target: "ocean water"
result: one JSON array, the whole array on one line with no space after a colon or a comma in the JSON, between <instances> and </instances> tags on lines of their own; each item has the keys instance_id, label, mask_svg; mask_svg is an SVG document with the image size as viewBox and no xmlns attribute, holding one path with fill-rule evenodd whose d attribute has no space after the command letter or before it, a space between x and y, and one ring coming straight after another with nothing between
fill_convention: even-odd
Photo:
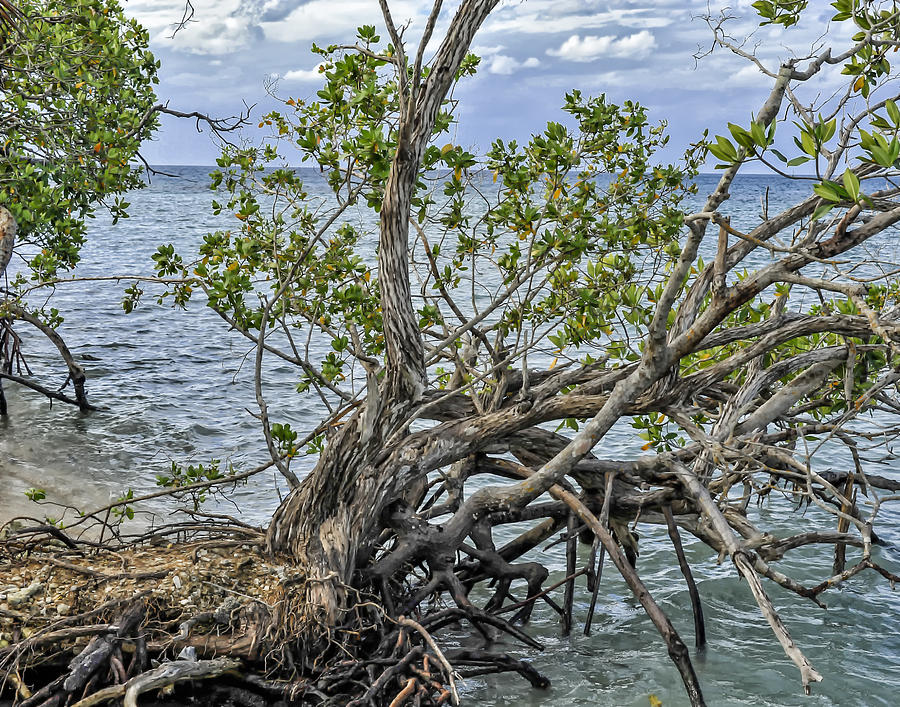
<instances>
[{"instance_id":1,"label":"ocean water","mask_svg":"<svg viewBox=\"0 0 900 707\"><path fill-rule=\"evenodd\" d=\"M10 416L0 423L0 515L60 516L57 506L36 507L23 496L26 488L44 487L49 500L79 508L97 507L133 488L135 494L155 490L155 478L173 463L206 463L215 458L245 470L269 458L254 418L251 343L231 330L198 299L185 312L155 303L156 290L148 284L141 307L127 316L121 308L127 277L118 282L90 281L59 285L52 302L67 318L60 331L87 371L89 399L104 410L85 415L7 383ZM767 583L767 588L794 638L826 680L804 697L797 672L770 632L746 586L702 544L684 537L706 612L708 647L693 658L709 705L894 705L900 692L900 598L882 578L868 572L824 596L827 611ZM547 646L542 653L504 642L504 649L529 660L553 681L550 690L536 691L515 675L468 680L464 689L470 705L648 705L653 694L666 706L686 704L679 677L651 623L609 563L605 570L591 637L583 637L577 625L571 637L561 637L557 617L540 603L528 630ZM93 222L77 275L86 277L152 273L151 256L159 244L171 242L188 255L209 231L234 225L225 217L211 214L207 167L174 167L175 177L155 176L148 188L130 196L132 217L114 226L102 214ZM690 646L694 637L687 593L663 529L642 525L640 574ZM722 209L739 229L749 228L767 198L770 211L800 198L802 187L786 180L749 176L740 178ZM321 417L318 401L292 392L297 375L289 366L269 361L265 376L271 415L301 431L310 429ZM285 489L276 476L266 472L213 508L263 526ZM43 338L19 325L31 366L46 384L62 384L65 376ZM791 557L779 566L802 582L814 584L830 573L831 552L811 549ZM773 499L754 511L763 526L774 524L786 535L820 521L815 509L785 517L786 503ZM894 572L900 572L900 512L883 510L877 559ZM606 452L621 459L638 453L641 443L623 423L603 442ZM149 503L143 523L178 518L170 502ZM872 244L877 256L897 262L896 233ZM564 566L562 545L539 555L560 579ZM582 585L576 596L576 619L583 622L590 598ZM838 451L828 456L823 468L845 469L850 461ZM313 195L324 195L326 187L313 172L306 183ZM715 174L699 178L699 199L714 187ZM900 479L893 461L869 468ZM371 216L358 210L347 216L365 225Z\"/></svg>"}]
</instances>

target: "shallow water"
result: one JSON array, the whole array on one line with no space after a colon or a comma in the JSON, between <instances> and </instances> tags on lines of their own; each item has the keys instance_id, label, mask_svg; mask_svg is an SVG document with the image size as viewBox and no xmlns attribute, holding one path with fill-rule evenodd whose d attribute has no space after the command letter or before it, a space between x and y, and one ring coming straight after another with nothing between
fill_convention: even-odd
<instances>
[{"instance_id":1,"label":"shallow water","mask_svg":"<svg viewBox=\"0 0 900 707\"><path fill-rule=\"evenodd\" d=\"M140 307L130 316L121 311L122 284L92 282L59 286L53 304L68 318L61 331L87 370L90 399L106 409L85 416L64 405L49 405L33 393L7 386L11 416L0 425L0 515L59 513L54 508L37 508L23 497L25 488L42 486L49 498L82 508L99 505L133 487L136 493L155 489L155 474L165 473L171 461L205 463L216 457L246 469L268 458L251 410L255 410L249 363L243 360L252 347L198 301L185 312L156 304L150 286ZM686 547L704 600L709 646L694 661L710 705L894 705L900 688L900 601L884 580L869 572L826 596L827 612L769 585L769 589L793 636L826 679L804 698L796 671L772 636L747 589L729 566L719 566L706 547L695 541ZM542 654L510 644L505 648L534 662L554 682L549 691L535 691L515 675L470 680L464 687L472 705L648 705L648 695L656 694L666 706L687 704L678 678L650 621L608 563L591 636L561 637L556 616L541 603L529 630L547 645ZM93 221L79 276L151 272L150 256L160 243L173 242L186 254L208 231L231 224L210 214L206 174L210 168L176 168L179 178L156 177L149 188L131 196L132 216L113 227L104 216ZM639 567L642 577L688 643L692 641L692 623L686 591L663 528L643 530ZM321 411L315 401L290 393L295 381L291 368L271 362L266 377L273 417L304 431L318 421ZM798 195L794 184L751 175L736 183L734 197L723 207L738 228L750 223L768 186L771 210ZM273 474L264 474L239 488L220 509L263 525L283 492ZM43 340L20 326L33 369L41 375L53 372L59 384L65 378ZM888 568L900 573L900 514L892 511L877 554ZM623 423L604 443L607 453L623 458L637 453L641 443ZM818 572L811 573L794 560L783 565L801 581L818 582L831 567L830 553L809 551L795 558L817 559ZM815 509L781 522L781 532L794 532L814 519ZM542 558L561 578L564 562L559 545ZM774 501L756 511L772 524L786 504ZM576 597L576 617L583 622L590 596L582 589ZM701 196L712 188L714 177L700 177ZM172 509L160 502L151 509L164 518ZM879 244L893 256L896 235ZM836 468L844 468L848 460L839 455L828 460ZM323 191L314 173L309 184L314 195ZM877 473L897 475L898 470L882 464Z\"/></svg>"}]
</instances>

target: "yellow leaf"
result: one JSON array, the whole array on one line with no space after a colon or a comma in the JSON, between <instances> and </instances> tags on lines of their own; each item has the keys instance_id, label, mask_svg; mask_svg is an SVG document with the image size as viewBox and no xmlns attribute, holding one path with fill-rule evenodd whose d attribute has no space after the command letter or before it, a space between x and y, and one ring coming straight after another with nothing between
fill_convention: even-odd
<instances>
[{"instance_id":1,"label":"yellow leaf","mask_svg":"<svg viewBox=\"0 0 900 707\"><path fill-rule=\"evenodd\" d=\"M642 446L641 449L645 451L649 449L652 445L650 442L648 442ZM652 702L651 700L651 704L655 704Z\"/></svg>"},{"instance_id":2,"label":"yellow leaf","mask_svg":"<svg viewBox=\"0 0 900 707\"><path fill-rule=\"evenodd\" d=\"M453 145L451 143L447 143L441 150L441 156L443 156L453 149Z\"/></svg>"},{"instance_id":3,"label":"yellow leaf","mask_svg":"<svg viewBox=\"0 0 900 707\"><path fill-rule=\"evenodd\" d=\"M861 75L856 81L853 86L853 90L857 92L860 91L865 84L865 77Z\"/></svg>"},{"instance_id":4,"label":"yellow leaf","mask_svg":"<svg viewBox=\"0 0 900 707\"><path fill-rule=\"evenodd\" d=\"M649 699L650 707L662 707L662 702L655 694L650 694Z\"/></svg>"},{"instance_id":5,"label":"yellow leaf","mask_svg":"<svg viewBox=\"0 0 900 707\"><path fill-rule=\"evenodd\" d=\"M461 168L457 167L454 172L454 175L456 180L460 180L461 176Z\"/></svg>"},{"instance_id":6,"label":"yellow leaf","mask_svg":"<svg viewBox=\"0 0 900 707\"><path fill-rule=\"evenodd\" d=\"M558 361L558 357L555 357L549 367L548 370L552 370L554 368Z\"/></svg>"},{"instance_id":7,"label":"yellow leaf","mask_svg":"<svg viewBox=\"0 0 900 707\"><path fill-rule=\"evenodd\" d=\"M561 194L561 189L558 187L553 193L551 197L551 199L555 200L559 198Z\"/></svg>"}]
</instances>

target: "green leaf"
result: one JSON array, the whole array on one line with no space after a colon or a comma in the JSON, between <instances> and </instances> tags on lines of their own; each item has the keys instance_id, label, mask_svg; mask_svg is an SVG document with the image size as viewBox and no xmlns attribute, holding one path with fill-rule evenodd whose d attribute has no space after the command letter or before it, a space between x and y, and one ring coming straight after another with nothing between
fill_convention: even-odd
<instances>
[{"instance_id":1,"label":"green leaf","mask_svg":"<svg viewBox=\"0 0 900 707\"><path fill-rule=\"evenodd\" d=\"M900 155L900 141L896 137L891 140L889 151L889 157L891 165L894 165Z\"/></svg>"},{"instance_id":2,"label":"green leaf","mask_svg":"<svg viewBox=\"0 0 900 707\"><path fill-rule=\"evenodd\" d=\"M877 144L871 147L869 151L874 161L878 164L885 167L889 167L894 163L890 151Z\"/></svg>"},{"instance_id":3,"label":"green leaf","mask_svg":"<svg viewBox=\"0 0 900 707\"><path fill-rule=\"evenodd\" d=\"M729 140L721 136L716 136L717 143L708 145L709 151L716 157L724 162L733 163L738 160L737 150Z\"/></svg>"},{"instance_id":4,"label":"green leaf","mask_svg":"<svg viewBox=\"0 0 900 707\"><path fill-rule=\"evenodd\" d=\"M769 0L757 0L757 2L752 3L752 7L757 10L758 14L765 19L772 20L776 17L776 11L773 3Z\"/></svg>"},{"instance_id":5,"label":"green leaf","mask_svg":"<svg viewBox=\"0 0 900 707\"><path fill-rule=\"evenodd\" d=\"M758 123L754 121L751 125L751 135L754 142L759 146L764 148L769 144L762 126Z\"/></svg>"},{"instance_id":6,"label":"green leaf","mask_svg":"<svg viewBox=\"0 0 900 707\"><path fill-rule=\"evenodd\" d=\"M754 138L751 134L741 127L732 123L728 123L729 130L737 143L748 150L754 147Z\"/></svg>"},{"instance_id":7,"label":"green leaf","mask_svg":"<svg viewBox=\"0 0 900 707\"><path fill-rule=\"evenodd\" d=\"M46 494L44 489L38 488L30 488L25 491L25 496L30 500L34 502L42 500L46 498Z\"/></svg>"},{"instance_id":8,"label":"green leaf","mask_svg":"<svg viewBox=\"0 0 900 707\"><path fill-rule=\"evenodd\" d=\"M818 207L811 217L811 221L815 221L821 218L833 209L835 205L832 203L827 203Z\"/></svg>"},{"instance_id":9,"label":"green leaf","mask_svg":"<svg viewBox=\"0 0 900 707\"><path fill-rule=\"evenodd\" d=\"M862 148L866 150L870 150L872 146L876 144L875 140L872 135L863 129L858 130L860 138L860 144Z\"/></svg>"},{"instance_id":10,"label":"green leaf","mask_svg":"<svg viewBox=\"0 0 900 707\"><path fill-rule=\"evenodd\" d=\"M846 169L843 175L842 181L850 197L854 203L859 201L860 187L860 183L858 177L850 169Z\"/></svg>"},{"instance_id":11,"label":"green leaf","mask_svg":"<svg viewBox=\"0 0 900 707\"><path fill-rule=\"evenodd\" d=\"M894 101L890 99L886 101L885 106L888 114L895 127L900 127L900 111Z\"/></svg>"},{"instance_id":12,"label":"green leaf","mask_svg":"<svg viewBox=\"0 0 900 707\"><path fill-rule=\"evenodd\" d=\"M800 146L803 151L814 158L818 153L818 148L812 136L806 130L802 130L800 137Z\"/></svg>"},{"instance_id":13,"label":"green leaf","mask_svg":"<svg viewBox=\"0 0 900 707\"><path fill-rule=\"evenodd\" d=\"M839 202L847 195L842 193L844 191L840 186L833 182L825 181L822 184L816 184L813 188L814 192L824 199L834 202Z\"/></svg>"}]
</instances>

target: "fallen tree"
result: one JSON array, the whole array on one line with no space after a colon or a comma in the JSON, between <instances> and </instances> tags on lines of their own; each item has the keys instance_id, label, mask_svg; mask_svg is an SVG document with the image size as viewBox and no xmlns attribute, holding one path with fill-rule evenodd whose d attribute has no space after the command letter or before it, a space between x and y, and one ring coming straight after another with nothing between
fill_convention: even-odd
<instances>
[{"instance_id":1,"label":"fallen tree","mask_svg":"<svg viewBox=\"0 0 900 707\"><path fill-rule=\"evenodd\" d=\"M163 245L154 259L178 302L199 290L227 323L254 342L258 414L274 465L291 487L258 545L261 562L277 563L278 596L269 603L240 591L252 620L217 622L209 606L195 616L157 652L171 659L197 624L230 639L190 645L217 664L195 663L186 675L234 671L231 657L275 680L257 684L259 694L329 704L436 704L457 700L456 673L517 670L539 687L545 681L523 662L485 650L444 651L434 635L450 624L465 622L489 641L497 632L539 648L520 625L541 598L556 606L568 631L577 578L584 574L595 598L607 554L655 625L694 705L705 704L686 644L640 579L633 525L664 523L691 594L698 645L703 641L703 613L679 535L688 531L734 565L808 691L821 676L792 638L767 592L763 578L820 605L822 593L866 570L900 580L877 561L875 527L884 504L897 499L898 480L875 472L859 447L877 449L887 460L898 429L896 271L856 254L900 221L897 178L900 116L888 77L900 19L890 4L837 2L834 23L859 29L846 49L816 46L809 54L771 68L727 36L724 22L710 21L716 45L752 60L772 81L771 93L746 124L692 148L678 166L653 163L666 137L642 107L569 94L564 109L573 128L555 122L524 146L497 141L482 160L442 138L454 119L453 87L478 65L467 49L496 2L463 0L430 63L423 58L442 9L437 1L416 50L410 52L384 1L387 47L372 27L360 28L356 44L320 49L325 85L312 103L286 98L284 110L264 116L275 135L261 149L226 148L214 181L237 220L234 230L210 233L195 260ZM751 228L733 226L726 207L735 177L750 162L781 174L806 163L807 198L772 215L765 210ZM330 414L306 437L269 417L262 363L270 355L297 366L301 390L318 395ZM831 524L782 538L753 521L750 505L774 494L817 507ZM549 597L548 569L524 556L563 528L568 569L562 607ZM778 568L784 554L812 544L835 548L819 584L805 586ZM310 203L298 173L283 166L281 148L290 144L319 167L334 191L334 202ZM602 441L623 418L640 431L647 453L630 460L605 455ZM698 211L684 207L708 150L720 163L721 179ZM108 635L55 677L91 698L79 666L93 655L105 667L116 642ZM791 27L803 18L801 2L757 2L763 21ZM345 217L350 206L378 213L377 263L362 231ZM814 90L824 68L837 65L849 76L845 90L822 100ZM128 694L131 678L113 666L95 684L105 700ZM825 474L817 460L834 445L848 449L854 467ZM533 524L516 539L498 548L496 529L519 521ZM576 547L579 534L593 545L588 565L579 570ZM792 133L799 155L784 156L780 130ZM177 665L167 678L141 672L148 685L181 678ZM493 588L488 603L473 602L474 586ZM53 682L41 698L70 699ZM308 454L316 463L305 476L296 470Z\"/></svg>"}]
</instances>

